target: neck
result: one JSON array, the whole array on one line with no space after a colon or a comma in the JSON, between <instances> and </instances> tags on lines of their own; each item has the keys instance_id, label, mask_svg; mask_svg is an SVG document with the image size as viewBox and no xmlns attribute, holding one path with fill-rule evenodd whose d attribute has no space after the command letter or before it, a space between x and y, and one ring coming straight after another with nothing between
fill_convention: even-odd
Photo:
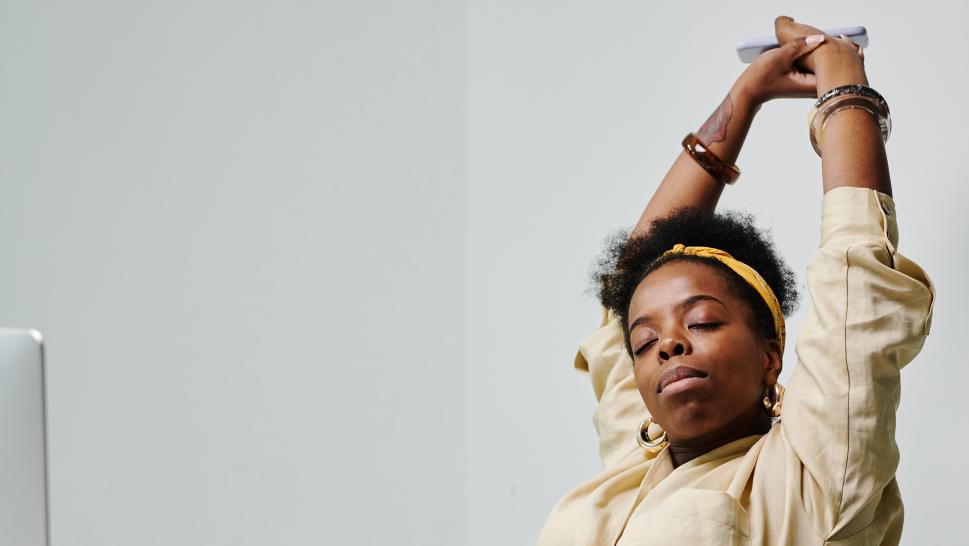
<instances>
[{"instance_id":1,"label":"neck","mask_svg":"<svg viewBox=\"0 0 969 546\"><path fill-rule=\"evenodd\" d=\"M749 415L743 414L736 419L720 429L704 436L685 440L677 440L670 437L668 446L674 468L730 442L755 434L766 434L770 429L772 423L770 417L758 408L755 414Z\"/></svg>"}]
</instances>

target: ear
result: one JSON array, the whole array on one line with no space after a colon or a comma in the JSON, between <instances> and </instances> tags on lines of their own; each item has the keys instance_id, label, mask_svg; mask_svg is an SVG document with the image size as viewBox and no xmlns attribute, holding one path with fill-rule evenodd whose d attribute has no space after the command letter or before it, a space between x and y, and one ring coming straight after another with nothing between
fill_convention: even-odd
<instances>
[{"instance_id":1,"label":"ear","mask_svg":"<svg viewBox=\"0 0 969 546\"><path fill-rule=\"evenodd\" d=\"M773 385L777 383L782 368L783 360L783 353L781 352L780 343L776 340L773 339L769 340L764 340L763 346L764 362L764 373L765 385Z\"/></svg>"}]
</instances>

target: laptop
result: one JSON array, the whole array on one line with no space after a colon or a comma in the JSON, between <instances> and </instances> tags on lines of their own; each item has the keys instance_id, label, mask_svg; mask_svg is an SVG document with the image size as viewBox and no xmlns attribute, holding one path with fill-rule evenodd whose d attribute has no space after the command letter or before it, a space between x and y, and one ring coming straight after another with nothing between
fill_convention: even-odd
<instances>
[{"instance_id":1,"label":"laptop","mask_svg":"<svg viewBox=\"0 0 969 546\"><path fill-rule=\"evenodd\" d=\"M36 330L0 328L0 544L15 546L49 546L45 381L42 337Z\"/></svg>"}]
</instances>

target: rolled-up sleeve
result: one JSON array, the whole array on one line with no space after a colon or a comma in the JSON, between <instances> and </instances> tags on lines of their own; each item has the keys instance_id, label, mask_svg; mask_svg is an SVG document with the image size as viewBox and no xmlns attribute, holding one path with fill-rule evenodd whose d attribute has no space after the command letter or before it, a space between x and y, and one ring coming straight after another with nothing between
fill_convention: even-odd
<instances>
[{"instance_id":1,"label":"rolled-up sleeve","mask_svg":"<svg viewBox=\"0 0 969 546\"><path fill-rule=\"evenodd\" d=\"M784 400L781 419L783 435L801 464L801 499L817 520L818 532L832 540L851 535L871 522L885 488L894 479L899 457L895 437L895 420L900 398L900 370L918 354L930 329L935 290L927 274L914 262L897 252L898 234L893 198L872 189L844 187L830 190L823 196L820 246L806 270L810 304L796 343L797 364Z\"/></svg>"}]
</instances>

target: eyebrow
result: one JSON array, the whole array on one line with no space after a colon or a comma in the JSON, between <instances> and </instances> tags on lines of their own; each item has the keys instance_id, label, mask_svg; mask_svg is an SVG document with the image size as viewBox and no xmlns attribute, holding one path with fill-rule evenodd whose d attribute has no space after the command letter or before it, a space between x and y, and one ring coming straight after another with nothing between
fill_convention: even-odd
<instances>
[{"instance_id":1,"label":"eyebrow","mask_svg":"<svg viewBox=\"0 0 969 546\"><path fill-rule=\"evenodd\" d=\"M677 312L681 312L690 307L704 301L712 301L718 303L726 309L727 307L721 300L711 295L705 294L698 294L689 297L674 305L673 310ZM651 317L647 315L642 315L634 320L630 325L628 332L631 333L635 327L641 324L646 323L651 321Z\"/></svg>"}]
</instances>

